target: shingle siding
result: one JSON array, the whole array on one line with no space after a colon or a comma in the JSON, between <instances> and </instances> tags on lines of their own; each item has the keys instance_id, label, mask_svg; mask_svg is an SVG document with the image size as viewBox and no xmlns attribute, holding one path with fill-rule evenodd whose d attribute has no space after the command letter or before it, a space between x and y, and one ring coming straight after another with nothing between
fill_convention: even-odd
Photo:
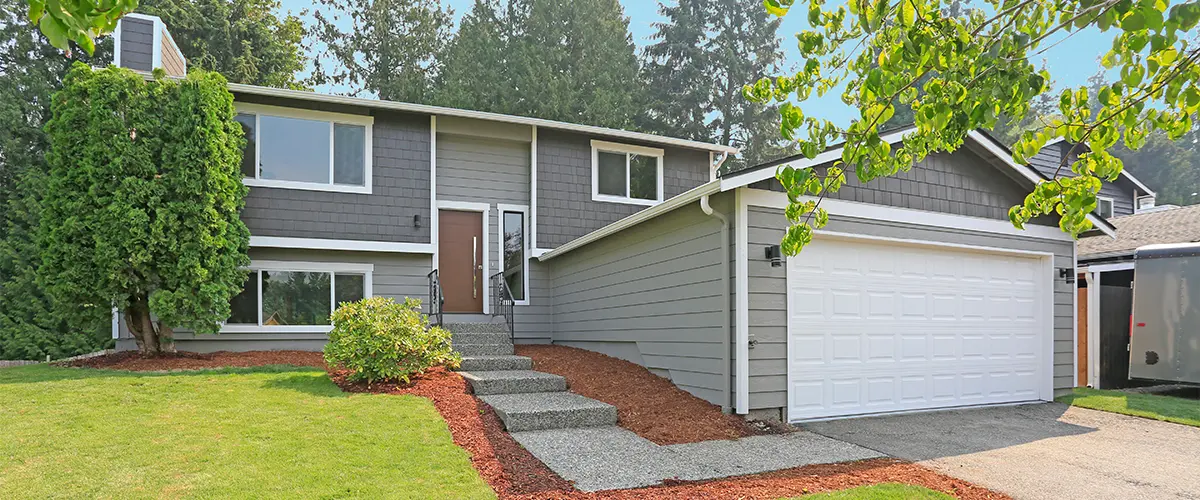
<instances>
[{"instance_id":1,"label":"shingle siding","mask_svg":"<svg viewBox=\"0 0 1200 500\"><path fill-rule=\"evenodd\" d=\"M1061 177L1071 177L1075 175L1070 169L1070 164L1078 157L1077 153L1072 153L1069 161L1059 169L1063 155L1070 151L1071 146L1065 142L1061 142L1042 149L1039 153L1029 159L1031 166L1049 178L1053 178L1056 174ZM1136 187L1123 177L1114 182L1102 181L1100 196L1111 197L1114 202L1114 217L1134 214L1134 204L1133 191Z\"/></svg>"},{"instance_id":2,"label":"shingle siding","mask_svg":"<svg viewBox=\"0 0 1200 500\"><path fill-rule=\"evenodd\" d=\"M539 130L538 143L538 197L537 244L539 248L552 249L648 207L641 205L592 201L591 140L606 138L549 130ZM708 152L677 148L665 148L663 186L665 200L709 181Z\"/></svg>"},{"instance_id":3,"label":"shingle siding","mask_svg":"<svg viewBox=\"0 0 1200 500\"><path fill-rule=\"evenodd\" d=\"M121 53L120 58L122 67L142 71L151 71L153 63L153 32L154 22L147 20L127 17L121 20L122 28L121 35Z\"/></svg>"},{"instance_id":4,"label":"shingle siding","mask_svg":"<svg viewBox=\"0 0 1200 500\"><path fill-rule=\"evenodd\" d=\"M341 193L258 187L250 188L242 218L254 236L294 237L389 242L430 243L430 129L428 116L381 112L375 114L372 137L373 145L372 194ZM414 216L420 216L420 228L414 224Z\"/></svg>"},{"instance_id":5,"label":"shingle siding","mask_svg":"<svg viewBox=\"0 0 1200 500\"><path fill-rule=\"evenodd\" d=\"M908 171L863 183L859 181L853 172L846 172L847 183L838 191L831 198L858 202L984 218L1008 220L1007 213L1010 207L1023 202L1027 190L972 151L963 148L953 153L938 153L931 155ZM752 188L782 191L782 187L776 179L768 179L751 185Z\"/></svg>"}]
</instances>

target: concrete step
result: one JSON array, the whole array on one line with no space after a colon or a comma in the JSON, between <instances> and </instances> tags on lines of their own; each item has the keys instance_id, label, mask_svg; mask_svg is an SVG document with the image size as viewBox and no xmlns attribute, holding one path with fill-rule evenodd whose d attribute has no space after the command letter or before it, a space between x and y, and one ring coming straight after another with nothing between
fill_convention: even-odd
<instances>
[{"instance_id":1,"label":"concrete step","mask_svg":"<svg viewBox=\"0 0 1200 500\"><path fill-rule=\"evenodd\" d=\"M532 362L531 358L522 356L471 356L463 358L460 370L465 371L490 371L513 370L532 370Z\"/></svg>"},{"instance_id":2,"label":"concrete step","mask_svg":"<svg viewBox=\"0 0 1200 500\"><path fill-rule=\"evenodd\" d=\"M507 335L509 332L506 324L502 322L498 323L484 322L454 323L447 322L442 327L454 334L473 333L503 333Z\"/></svg>"},{"instance_id":3,"label":"concrete step","mask_svg":"<svg viewBox=\"0 0 1200 500\"><path fill-rule=\"evenodd\" d=\"M442 319L447 323L489 323L495 321L502 321L502 319L489 314L477 313L444 313Z\"/></svg>"},{"instance_id":4,"label":"concrete step","mask_svg":"<svg viewBox=\"0 0 1200 500\"><path fill-rule=\"evenodd\" d=\"M469 372L465 371L459 373L472 385L475 395L485 395L548 392L566 391L566 382L564 378L557 375L527 370L505 370L503 371L477 371Z\"/></svg>"},{"instance_id":5,"label":"concrete step","mask_svg":"<svg viewBox=\"0 0 1200 500\"><path fill-rule=\"evenodd\" d=\"M617 412L614 406L576 394L567 392L545 392L543 393L490 395L480 396L481 400L490 405L495 410L509 432L552 429L611 426L617 423Z\"/></svg>"},{"instance_id":6,"label":"concrete step","mask_svg":"<svg viewBox=\"0 0 1200 500\"><path fill-rule=\"evenodd\" d=\"M494 332L490 333L452 333L452 344L456 345L487 344L494 344L513 343L507 332Z\"/></svg>"},{"instance_id":7,"label":"concrete step","mask_svg":"<svg viewBox=\"0 0 1200 500\"><path fill-rule=\"evenodd\" d=\"M511 342L494 344L476 344L454 345L454 350L458 352L464 357L485 356L493 356L514 355L514 348Z\"/></svg>"}]
</instances>

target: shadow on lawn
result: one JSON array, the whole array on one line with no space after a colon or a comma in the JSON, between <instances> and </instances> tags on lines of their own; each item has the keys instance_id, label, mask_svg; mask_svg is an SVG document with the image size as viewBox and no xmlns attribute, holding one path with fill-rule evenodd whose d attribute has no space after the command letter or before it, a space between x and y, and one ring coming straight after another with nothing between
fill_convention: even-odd
<instances>
[{"instance_id":1,"label":"shadow on lawn","mask_svg":"<svg viewBox=\"0 0 1200 500\"><path fill-rule=\"evenodd\" d=\"M158 371L139 371L51 366L45 364L0 369L0 385L10 385L75 380L110 378L137 378L193 376L207 376L233 374L282 373L302 372L308 375L299 375L291 378L302 378L306 377L310 380L315 377L324 376L325 371L317 368L291 365L272 365L253 367L197 369L192 370ZM330 381L328 386L338 390Z\"/></svg>"},{"instance_id":2,"label":"shadow on lawn","mask_svg":"<svg viewBox=\"0 0 1200 500\"><path fill-rule=\"evenodd\" d=\"M265 388L294 390L298 392L321 397L344 398L349 397L352 393L345 392L330 379L324 370L315 370L310 373L298 373L290 376L270 379L263 384Z\"/></svg>"}]
</instances>

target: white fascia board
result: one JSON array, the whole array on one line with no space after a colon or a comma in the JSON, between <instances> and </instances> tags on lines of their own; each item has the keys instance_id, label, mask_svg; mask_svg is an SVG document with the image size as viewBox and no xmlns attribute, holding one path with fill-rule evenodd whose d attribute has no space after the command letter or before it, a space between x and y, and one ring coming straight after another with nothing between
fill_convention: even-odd
<instances>
[{"instance_id":1,"label":"white fascia board","mask_svg":"<svg viewBox=\"0 0 1200 500\"><path fill-rule=\"evenodd\" d=\"M434 248L433 244L386 242L351 240L342 240L284 237L258 236L250 236L250 248L276 248L322 250L356 251L396 253L434 254Z\"/></svg>"},{"instance_id":2,"label":"white fascia board","mask_svg":"<svg viewBox=\"0 0 1200 500\"><path fill-rule=\"evenodd\" d=\"M545 261L605 237L616 233L698 200L703 196L719 193L720 189L720 181L713 181L692 189L652 207L636 213L583 236L542 254L538 255L538 250L533 251L540 261Z\"/></svg>"},{"instance_id":3,"label":"white fascia board","mask_svg":"<svg viewBox=\"0 0 1200 500\"><path fill-rule=\"evenodd\" d=\"M743 174L737 174L721 179L721 191L724 192L764 180L775 178L777 170L787 165L797 169L805 169L825 164L840 159L843 153L844 146L838 146L827 150L810 159L804 158L780 165L774 168L764 168ZM907 126L906 128L881 136L881 140L893 145L902 141L905 136L916 128Z\"/></svg>"},{"instance_id":4,"label":"white fascia board","mask_svg":"<svg viewBox=\"0 0 1200 500\"><path fill-rule=\"evenodd\" d=\"M571 131L585 134L621 138L657 144L668 145L710 151L737 153L739 148L683 139L664 137L650 134L542 119L418 104L323 94L313 92L264 87L244 84L229 83L229 90L242 93L282 98L393 110L405 112L468 118Z\"/></svg>"},{"instance_id":5,"label":"white fascia board","mask_svg":"<svg viewBox=\"0 0 1200 500\"><path fill-rule=\"evenodd\" d=\"M1120 262L1118 263L1085 265L1079 268L1078 272L1091 272L1095 273L1132 270L1134 269L1134 262Z\"/></svg>"}]
</instances>

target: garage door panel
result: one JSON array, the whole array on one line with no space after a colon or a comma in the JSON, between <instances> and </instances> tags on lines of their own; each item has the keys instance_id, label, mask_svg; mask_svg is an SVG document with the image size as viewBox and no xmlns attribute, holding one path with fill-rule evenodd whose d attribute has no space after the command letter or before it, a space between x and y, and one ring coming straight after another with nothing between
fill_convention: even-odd
<instances>
[{"instance_id":1,"label":"garage door panel","mask_svg":"<svg viewBox=\"0 0 1200 500\"><path fill-rule=\"evenodd\" d=\"M818 239L806 249L804 258L788 261L789 325L790 419L802 419L1034 400L1038 398L1045 347L1040 300L1047 296L1034 279L1042 264L1038 259L941 248L843 240Z\"/></svg>"}]
</instances>

